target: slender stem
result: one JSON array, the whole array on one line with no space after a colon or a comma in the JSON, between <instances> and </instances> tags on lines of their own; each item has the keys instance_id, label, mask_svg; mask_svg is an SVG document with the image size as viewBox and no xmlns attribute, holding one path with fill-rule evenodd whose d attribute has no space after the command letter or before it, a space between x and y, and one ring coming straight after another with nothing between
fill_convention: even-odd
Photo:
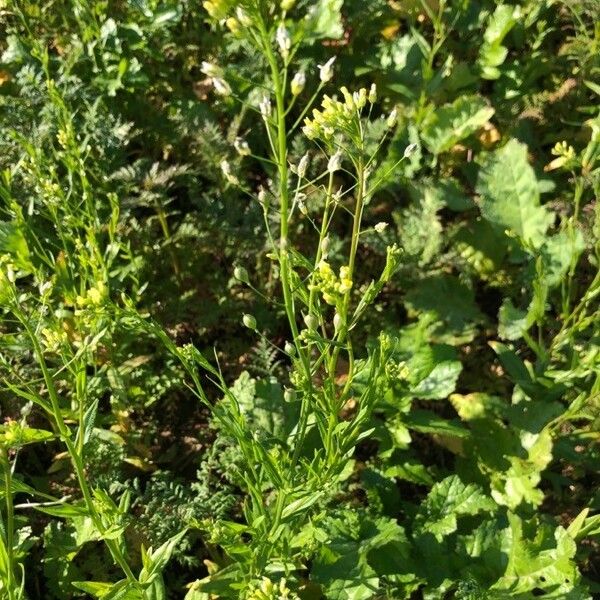
<instances>
[{"instance_id":1,"label":"slender stem","mask_svg":"<svg viewBox=\"0 0 600 600\"><path fill-rule=\"evenodd\" d=\"M30 338L37 361L40 367L51 402L53 419L70 455L72 464L88 511L96 529L103 535L106 530L96 509L90 488L86 478L83 460L71 438L71 433L63 418L58 395L53 378L49 370L40 344L26 317L16 305L12 310L19 320ZM117 541L110 539L104 539L115 560L119 565L130 582L137 584L137 580L127 562Z\"/></svg>"},{"instance_id":2,"label":"slender stem","mask_svg":"<svg viewBox=\"0 0 600 600\"><path fill-rule=\"evenodd\" d=\"M7 566L6 575L7 579L6 583L9 600L14 600L14 589L15 585L14 580L14 512L12 488L12 475L10 462L8 456L8 452L6 448L1 448L0 458L4 472L4 478L6 510L7 515L6 532L6 538Z\"/></svg>"}]
</instances>

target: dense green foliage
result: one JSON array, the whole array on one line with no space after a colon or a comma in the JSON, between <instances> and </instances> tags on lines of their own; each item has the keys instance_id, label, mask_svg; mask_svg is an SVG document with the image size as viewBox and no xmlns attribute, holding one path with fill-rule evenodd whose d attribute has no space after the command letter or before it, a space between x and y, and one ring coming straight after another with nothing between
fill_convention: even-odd
<instances>
[{"instance_id":1,"label":"dense green foliage","mask_svg":"<svg viewBox=\"0 0 600 600\"><path fill-rule=\"evenodd\" d=\"M303 599L588 599L600 593L600 8L599 0L211 0L0 0L0 471L0 599L93 598L118 600Z\"/></svg>"}]
</instances>

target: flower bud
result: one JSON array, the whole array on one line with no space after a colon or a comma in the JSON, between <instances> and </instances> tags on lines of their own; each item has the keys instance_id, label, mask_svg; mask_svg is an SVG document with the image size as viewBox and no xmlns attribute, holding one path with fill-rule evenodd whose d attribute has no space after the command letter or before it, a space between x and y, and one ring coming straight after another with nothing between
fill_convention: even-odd
<instances>
[{"instance_id":1,"label":"flower bud","mask_svg":"<svg viewBox=\"0 0 600 600\"><path fill-rule=\"evenodd\" d=\"M387 124L388 128L392 128L396 126L397 120L397 110L395 107L390 113L387 119Z\"/></svg>"},{"instance_id":2,"label":"flower bud","mask_svg":"<svg viewBox=\"0 0 600 600\"><path fill-rule=\"evenodd\" d=\"M237 185L239 182L238 178L232 173L230 163L225 159L223 159L220 164L221 170L223 174L226 179L230 184Z\"/></svg>"},{"instance_id":3,"label":"flower bud","mask_svg":"<svg viewBox=\"0 0 600 600\"><path fill-rule=\"evenodd\" d=\"M287 11L291 9L294 5L296 0L282 0L281 3L281 8L283 11Z\"/></svg>"},{"instance_id":4,"label":"flower bud","mask_svg":"<svg viewBox=\"0 0 600 600\"><path fill-rule=\"evenodd\" d=\"M268 119L271 116L272 112L271 102L268 96L264 96L262 100L259 105L259 107L261 114L264 119Z\"/></svg>"},{"instance_id":5,"label":"flower bud","mask_svg":"<svg viewBox=\"0 0 600 600\"><path fill-rule=\"evenodd\" d=\"M325 83L331 80L333 76L333 64L337 58L334 56L329 59L324 65L318 65L320 72L319 71L320 80Z\"/></svg>"},{"instance_id":6,"label":"flower bud","mask_svg":"<svg viewBox=\"0 0 600 600\"><path fill-rule=\"evenodd\" d=\"M302 178L305 176L308 167L309 159L308 153L302 157L298 164L296 172L299 177Z\"/></svg>"},{"instance_id":7,"label":"flower bud","mask_svg":"<svg viewBox=\"0 0 600 600\"><path fill-rule=\"evenodd\" d=\"M256 320L254 316L249 314L244 314L243 317L242 321L245 327L252 330L256 330L257 324Z\"/></svg>"},{"instance_id":8,"label":"flower bud","mask_svg":"<svg viewBox=\"0 0 600 600\"><path fill-rule=\"evenodd\" d=\"M377 91L376 84L372 82L370 89L368 97L368 100L370 104L374 104L377 100Z\"/></svg>"},{"instance_id":9,"label":"flower bud","mask_svg":"<svg viewBox=\"0 0 600 600\"><path fill-rule=\"evenodd\" d=\"M331 173L333 173L341 168L342 159L342 155L340 151L338 151L333 155L331 156L328 162L327 170Z\"/></svg>"},{"instance_id":10,"label":"flower bud","mask_svg":"<svg viewBox=\"0 0 600 600\"><path fill-rule=\"evenodd\" d=\"M214 64L207 61L202 61L201 66L201 71L208 77L214 78L216 77L220 78L223 74L223 70L219 66Z\"/></svg>"},{"instance_id":11,"label":"flower bud","mask_svg":"<svg viewBox=\"0 0 600 600\"><path fill-rule=\"evenodd\" d=\"M291 92L293 96L298 96L304 89L306 82L306 76L304 71L298 71L294 76L290 84Z\"/></svg>"},{"instance_id":12,"label":"flower bud","mask_svg":"<svg viewBox=\"0 0 600 600\"><path fill-rule=\"evenodd\" d=\"M328 236L326 236L326 238L325 236L321 242L320 247L320 249L325 256L328 252L330 244L330 240Z\"/></svg>"},{"instance_id":13,"label":"flower bud","mask_svg":"<svg viewBox=\"0 0 600 600\"><path fill-rule=\"evenodd\" d=\"M378 222L374 227L375 231L380 234L387 228L388 224L387 222Z\"/></svg>"},{"instance_id":14,"label":"flower bud","mask_svg":"<svg viewBox=\"0 0 600 600\"><path fill-rule=\"evenodd\" d=\"M216 76L213 80L213 85L216 93L222 96L227 96L231 95L232 91L230 85L223 79Z\"/></svg>"},{"instance_id":15,"label":"flower bud","mask_svg":"<svg viewBox=\"0 0 600 600\"><path fill-rule=\"evenodd\" d=\"M318 325L318 320L315 316L311 314L307 314L303 319L306 326L310 331L314 331L317 329Z\"/></svg>"},{"instance_id":16,"label":"flower bud","mask_svg":"<svg viewBox=\"0 0 600 600\"><path fill-rule=\"evenodd\" d=\"M244 10L243 8L237 6L236 11L236 16L241 25L245 27L250 27L248 26L252 25L252 20Z\"/></svg>"},{"instance_id":17,"label":"flower bud","mask_svg":"<svg viewBox=\"0 0 600 600\"><path fill-rule=\"evenodd\" d=\"M240 281L245 283L249 283L249 278L247 270L243 267L237 265L234 269L234 277Z\"/></svg>"},{"instance_id":18,"label":"flower bud","mask_svg":"<svg viewBox=\"0 0 600 600\"><path fill-rule=\"evenodd\" d=\"M295 356L296 352L296 350L295 345L288 341L286 341L284 347L284 351L290 356Z\"/></svg>"},{"instance_id":19,"label":"flower bud","mask_svg":"<svg viewBox=\"0 0 600 600\"><path fill-rule=\"evenodd\" d=\"M234 147L240 156L246 156L251 154L251 150L247 141L240 137L237 137L234 142Z\"/></svg>"},{"instance_id":20,"label":"flower bud","mask_svg":"<svg viewBox=\"0 0 600 600\"><path fill-rule=\"evenodd\" d=\"M418 144L415 143L411 143L405 148L403 156L407 158L413 154L418 148Z\"/></svg>"},{"instance_id":21,"label":"flower bud","mask_svg":"<svg viewBox=\"0 0 600 600\"><path fill-rule=\"evenodd\" d=\"M276 31L276 41L280 49L280 52L284 58L288 56L291 46L291 39L287 30L283 22L279 24L279 25Z\"/></svg>"},{"instance_id":22,"label":"flower bud","mask_svg":"<svg viewBox=\"0 0 600 600\"><path fill-rule=\"evenodd\" d=\"M296 390L288 388L286 388L284 394L284 401L287 403L292 403L296 402L297 398L297 394Z\"/></svg>"},{"instance_id":23,"label":"flower bud","mask_svg":"<svg viewBox=\"0 0 600 600\"><path fill-rule=\"evenodd\" d=\"M230 17L226 19L226 25L229 30L235 35L236 35L241 32L240 31L240 23L237 19L233 17Z\"/></svg>"}]
</instances>

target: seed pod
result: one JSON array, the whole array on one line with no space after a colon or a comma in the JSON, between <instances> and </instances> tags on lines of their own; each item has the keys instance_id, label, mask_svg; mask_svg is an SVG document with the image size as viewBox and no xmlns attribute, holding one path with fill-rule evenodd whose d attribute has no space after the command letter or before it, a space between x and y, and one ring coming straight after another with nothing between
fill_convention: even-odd
<instances>
[{"instance_id":1,"label":"seed pod","mask_svg":"<svg viewBox=\"0 0 600 600\"><path fill-rule=\"evenodd\" d=\"M245 283L249 283L249 278L247 270L243 267L237 265L234 269L234 277L240 281Z\"/></svg>"},{"instance_id":2,"label":"seed pod","mask_svg":"<svg viewBox=\"0 0 600 600\"><path fill-rule=\"evenodd\" d=\"M328 235L321 241L320 247L321 251L322 251L323 255L327 255L329 248L330 244L330 240Z\"/></svg>"},{"instance_id":3,"label":"seed pod","mask_svg":"<svg viewBox=\"0 0 600 600\"><path fill-rule=\"evenodd\" d=\"M317 329L318 325L318 320L315 316L311 314L307 314L304 318L304 322L306 326L310 331L314 331Z\"/></svg>"},{"instance_id":4,"label":"seed pod","mask_svg":"<svg viewBox=\"0 0 600 600\"><path fill-rule=\"evenodd\" d=\"M296 402L297 398L297 394L296 390L287 388L284 393L284 401L287 403L292 403Z\"/></svg>"},{"instance_id":5,"label":"seed pod","mask_svg":"<svg viewBox=\"0 0 600 600\"><path fill-rule=\"evenodd\" d=\"M257 324L256 320L254 316L249 314L244 314L242 320L245 327L252 330L256 330Z\"/></svg>"},{"instance_id":6,"label":"seed pod","mask_svg":"<svg viewBox=\"0 0 600 600\"><path fill-rule=\"evenodd\" d=\"M296 352L296 350L295 345L288 341L286 341L284 346L284 350L287 354L291 356L295 356Z\"/></svg>"},{"instance_id":7,"label":"seed pod","mask_svg":"<svg viewBox=\"0 0 600 600\"><path fill-rule=\"evenodd\" d=\"M337 334L341 329L343 325L343 319L340 314L336 312L333 319L334 329Z\"/></svg>"}]
</instances>

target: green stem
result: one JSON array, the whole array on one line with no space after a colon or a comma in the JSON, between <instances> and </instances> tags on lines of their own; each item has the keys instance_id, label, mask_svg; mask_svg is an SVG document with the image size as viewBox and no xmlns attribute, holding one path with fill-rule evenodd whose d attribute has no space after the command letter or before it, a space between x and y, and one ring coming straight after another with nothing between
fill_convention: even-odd
<instances>
[{"instance_id":1,"label":"green stem","mask_svg":"<svg viewBox=\"0 0 600 600\"><path fill-rule=\"evenodd\" d=\"M8 452L6 448L1 448L1 461L4 472L4 478L6 509L7 514L6 535L7 567L6 578L6 583L8 595L8 600L14 600L14 589L15 585L14 580L14 512L12 488L12 475L10 462L8 456Z\"/></svg>"},{"instance_id":2,"label":"green stem","mask_svg":"<svg viewBox=\"0 0 600 600\"><path fill-rule=\"evenodd\" d=\"M52 417L69 453L71 460L83 497L86 507L95 526L102 536L106 531L94 504L93 497L86 478L82 455L78 453L77 448L71 439L71 433L63 418L58 395L52 376L49 370L40 344L25 315L16 306L13 311L30 338L36 358L42 372L43 377L50 398L52 409ZM119 565L130 582L137 584L137 580L130 568L117 541L104 539L114 559Z\"/></svg>"},{"instance_id":3,"label":"green stem","mask_svg":"<svg viewBox=\"0 0 600 600\"><path fill-rule=\"evenodd\" d=\"M276 160L278 164L279 178L280 218L280 245L278 253L280 268L280 273L285 309L296 349L307 379L308 393L302 397L298 431L294 453L293 462L297 462L306 432L310 399L312 395L312 379L309 359L300 342L299 331L297 326L295 309L290 280L290 270L288 249L288 223L289 203L287 149L287 134L285 118L285 103L284 98L285 92L276 59L263 20L259 24L265 50L270 67L274 86L277 116L277 137Z\"/></svg>"}]
</instances>

